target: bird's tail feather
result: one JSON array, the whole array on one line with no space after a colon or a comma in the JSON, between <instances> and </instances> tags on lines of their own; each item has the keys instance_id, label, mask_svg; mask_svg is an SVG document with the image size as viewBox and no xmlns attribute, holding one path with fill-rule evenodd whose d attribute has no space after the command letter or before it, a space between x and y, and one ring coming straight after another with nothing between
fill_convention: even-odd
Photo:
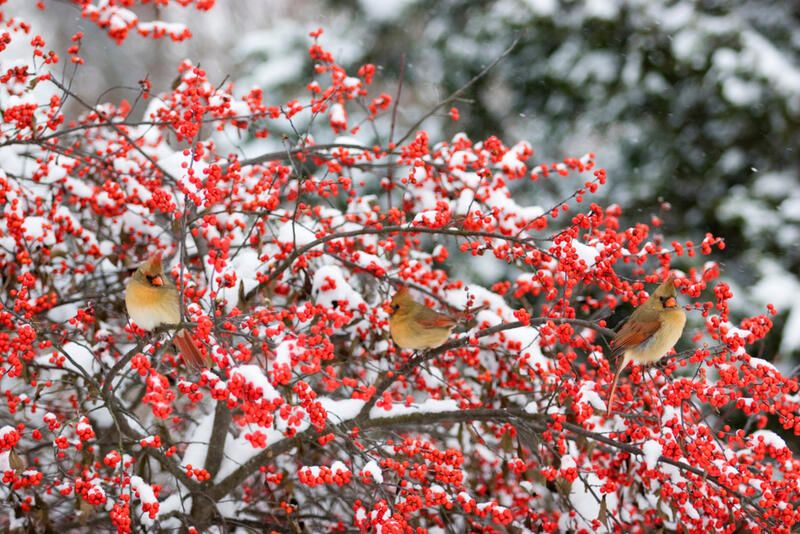
<instances>
[{"instance_id":1,"label":"bird's tail feather","mask_svg":"<svg viewBox=\"0 0 800 534\"><path fill-rule=\"evenodd\" d=\"M178 349L187 365L193 369L198 370L209 366L210 362L209 358L203 354L187 330L180 330L174 336L173 341Z\"/></svg>"},{"instance_id":2,"label":"bird's tail feather","mask_svg":"<svg viewBox=\"0 0 800 534\"><path fill-rule=\"evenodd\" d=\"M463 310L457 310L453 311L452 315L453 319L460 322L464 321L469 317L474 317L477 313L486 309L490 308L490 304L487 303L480 306Z\"/></svg>"},{"instance_id":3,"label":"bird's tail feather","mask_svg":"<svg viewBox=\"0 0 800 534\"><path fill-rule=\"evenodd\" d=\"M625 353L619 367L616 372L612 385L607 405L607 410L606 417L610 416L616 388L617 386L618 380L623 370L627 365L631 359L628 353Z\"/></svg>"}]
</instances>

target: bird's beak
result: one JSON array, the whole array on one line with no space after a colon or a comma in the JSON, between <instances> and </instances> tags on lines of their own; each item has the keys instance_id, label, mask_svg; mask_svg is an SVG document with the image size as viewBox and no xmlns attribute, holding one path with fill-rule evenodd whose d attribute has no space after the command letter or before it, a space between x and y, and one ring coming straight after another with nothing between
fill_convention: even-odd
<instances>
[{"instance_id":1,"label":"bird's beak","mask_svg":"<svg viewBox=\"0 0 800 534\"><path fill-rule=\"evenodd\" d=\"M156 287L159 287L163 286L163 279L161 275L157 275L151 280L151 284Z\"/></svg>"},{"instance_id":2,"label":"bird's beak","mask_svg":"<svg viewBox=\"0 0 800 534\"><path fill-rule=\"evenodd\" d=\"M383 310L389 314L389 315L393 315L394 311L390 303L384 303L382 306Z\"/></svg>"},{"instance_id":3,"label":"bird's beak","mask_svg":"<svg viewBox=\"0 0 800 534\"><path fill-rule=\"evenodd\" d=\"M676 297L668 297L663 305L668 308L672 308L677 307L677 302L675 298Z\"/></svg>"}]
</instances>

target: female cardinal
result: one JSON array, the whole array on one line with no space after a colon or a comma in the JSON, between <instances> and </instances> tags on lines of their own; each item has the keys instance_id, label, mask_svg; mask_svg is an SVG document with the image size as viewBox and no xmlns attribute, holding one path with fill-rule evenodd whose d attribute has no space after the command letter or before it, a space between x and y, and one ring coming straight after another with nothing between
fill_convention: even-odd
<instances>
[{"instance_id":1,"label":"female cardinal","mask_svg":"<svg viewBox=\"0 0 800 534\"><path fill-rule=\"evenodd\" d=\"M436 312L413 300L407 288L403 286L398 289L391 301L391 313L389 321L391 335L395 343L403 349L421 350L439 347L447 341L459 320L451 316ZM477 311L483 308L479 308L471 311Z\"/></svg>"},{"instance_id":2,"label":"female cardinal","mask_svg":"<svg viewBox=\"0 0 800 534\"><path fill-rule=\"evenodd\" d=\"M635 309L631 315L614 337L612 344L614 357L624 353L622 361L618 368L612 385L608 403L607 415L610 414L617 382L622 371L630 361L634 360L641 364L650 364L656 362L673 347L682 334L686 320L685 312L678 306L673 276L670 277L660 285L644 304Z\"/></svg>"},{"instance_id":3,"label":"female cardinal","mask_svg":"<svg viewBox=\"0 0 800 534\"><path fill-rule=\"evenodd\" d=\"M181 317L179 293L169 277L165 275L162 267L161 254L157 253L137 268L129 281L125 293L126 306L129 316L137 325L146 330L151 331L160 326L179 325ZM208 365L208 361L203 355L186 330L179 330L174 336L173 341L182 355L187 364L194 368L201 368Z\"/></svg>"}]
</instances>

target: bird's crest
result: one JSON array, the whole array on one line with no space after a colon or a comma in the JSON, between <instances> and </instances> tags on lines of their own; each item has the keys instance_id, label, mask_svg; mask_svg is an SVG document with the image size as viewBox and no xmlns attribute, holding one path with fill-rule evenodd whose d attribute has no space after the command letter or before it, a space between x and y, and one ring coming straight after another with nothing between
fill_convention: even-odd
<instances>
[{"instance_id":1,"label":"bird's crest","mask_svg":"<svg viewBox=\"0 0 800 534\"><path fill-rule=\"evenodd\" d=\"M154 276L162 273L162 252L157 252L143 263L140 268L144 274L150 276Z\"/></svg>"},{"instance_id":2,"label":"bird's crest","mask_svg":"<svg viewBox=\"0 0 800 534\"><path fill-rule=\"evenodd\" d=\"M676 295L676 289L674 284L675 280L674 275L670 275L652 294L661 297L667 297Z\"/></svg>"},{"instance_id":3,"label":"bird's crest","mask_svg":"<svg viewBox=\"0 0 800 534\"><path fill-rule=\"evenodd\" d=\"M394 313L402 306L407 305L413 301L407 286L399 286L391 301L391 305Z\"/></svg>"}]
</instances>

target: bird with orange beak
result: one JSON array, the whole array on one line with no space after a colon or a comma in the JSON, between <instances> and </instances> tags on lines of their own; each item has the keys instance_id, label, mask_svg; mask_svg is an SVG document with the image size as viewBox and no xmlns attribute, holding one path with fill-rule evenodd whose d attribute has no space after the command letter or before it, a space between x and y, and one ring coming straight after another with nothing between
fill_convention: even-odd
<instances>
[{"instance_id":1,"label":"bird with orange beak","mask_svg":"<svg viewBox=\"0 0 800 534\"><path fill-rule=\"evenodd\" d=\"M616 357L622 354L623 358L616 372L609 397L607 415L611 413L615 390L621 371L633 360L645 366L656 362L672 349L682 334L686 320L685 312L678 306L673 276L669 276L653 293L644 304L636 308L614 337L612 343L612 355Z\"/></svg>"},{"instance_id":2,"label":"bird with orange beak","mask_svg":"<svg viewBox=\"0 0 800 534\"><path fill-rule=\"evenodd\" d=\"M436 348L442 345L449 339L453 329L465 317L463 312L455 317L434 311L426 306L415 301L411 296L407 287L401 286L392 298L390 305L391 309L389 323L391 335L396 345L403 349L422 350ZM487 307L482 306L469 311L474 313Z\"/></svg>"},{"instance_id":3,"label":"bird with orange beak","mask_svg":"<svg viewBox=\"0 0 800 534\"><path fill-rule=\"evenodd\" d=\"M177 325L181 322L180 301L180 294L171 280L163 271L161 253L157 253L139 266L129 281L125 293L126 309L131 320L144 330L151 331L161 326ZM208 366L209 362L197 346L187 330L181 329L173 336L173 341L188 365L196 369Z\"/></svg>"}]
</instances>

